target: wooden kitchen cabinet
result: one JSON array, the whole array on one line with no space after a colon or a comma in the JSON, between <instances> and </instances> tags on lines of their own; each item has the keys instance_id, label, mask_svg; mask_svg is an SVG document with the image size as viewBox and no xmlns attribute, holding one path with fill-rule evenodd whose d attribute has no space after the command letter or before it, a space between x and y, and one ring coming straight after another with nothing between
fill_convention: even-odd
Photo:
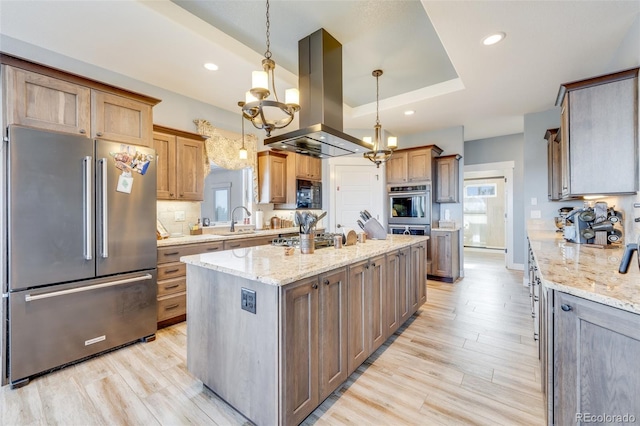
<instances>
[{"instance_id":1,"label":"wooden kitchen cabinet","mask_svg":"<svg viewBox=\"0 0 640 426\"><path fill-rule=\"evenodd\" d=\"M429 278L448 282L455 282L459 276L459 230L432 229L431 234L431 273Z\"/></svg>"},{"instance_id":2,"label":"wooden kitchen cabinet","mask_svg":"<svg viewBox=\"0 0 640 426\"><path fill-rule=\"evenodd\" d=\"M270 235L272 236L266 236L248 237L236 239L228 240L224 240L224 249L226 250L242 248L271 244L273 240L276 236Z\"/></svg>"},{"instance_id":3,"label":"wooden kitchen cabinet","mask_svg":"<svg viewBox=\"0 0 640 426\"><path fill-rule=\"evenodd\" d=\"M393 184L402 183L415 182L432 181L433 177L433 166L434 158L438 156L442 153L442 149L435 145L423 146L425 147L412 148L401 150L395 150L391 158L386 164L386 173L387 183Z\"/></svg>"},{"instance_id":4,"label":"wooden kitchen cabinet","mask_svg":"<svg viewBox=\"0 0 640 426\"><path fill-rule=\"evenodd\" d=\"M346 317L347 279L346 268L336 270L304 280L283 290L284 307L283 312L284 335L283 339L285 347L283 364L285 371L283 400L286 401L283 424L299 424L326 398L343 382L347 379L347 338Z\"/></svg>"},{"instance_id":5,"label":"wooden kitchen cabinet","mask_svg":"<svg viewBox=\"0 0 640 426\"><path fill-rule=\"evenodd\" d=\"M1 53L3 83L6 90L4 102L6 124L18 124L36 128L86 136L134 145L150 146L152 138L152 109L160 100L128 91L93 80Z\"/></svg>"},{"instance_id":6,"label":"wooden kitchen cabinet","mask_svg":"<svg viewBox=\"0 0 640 426\"><path fill-rule=\"evenodd\" d=\"M396 253L388 253L386 257L386 277L383 290L384 302L383 321L385 340L392 335L399 327L401 315L401 299L406 296L406 291L403 287L408 281L407 273L402 274L402 268L406 269L407 263L405 258L401 266L401 249Z\"/></svg>"},{"instance_id":7,"label":"wooden kitchen cabinet","mask_svg":"<svg viewBox=\"0 0 640 426\"><path fill-rule=\"evenodd\" d=\"M548 189L548 201L559 201L562 197L562 186L561 163L561 150L559 132L559 128L554 129L548 129L545 134L545 139L547 142L547 167Z\"/></svg>"},{"instance_id":8,"label":"wooden kitchen cabinet","mask_svg":"<svg viewBox=\"0 0 640 426\"><path fill-rule=\"evenodd\" d=\"M458 154L443 156L435 158L436 170L435 201L439 203L459 203L459 187L460 183L459 176L459 161L462 157Z\"/></svg>"},{"instance_id":9,"label":"wooden kitchen cabinet","mask_svg":"<svg viewBox=\"0 0 640 426\"><path fill-rule=\"evenodd\" d=\"M636 194L638 186L638 67L628 70L561 85L555 105L561 106L561 129L560 134L561 154L562 198L571 198L585 195L602 194Z\"/></svg>"},{"instance_id":10,"label":"wooden kitchen cabinet","mask_svg":"<svg viewBox=\"0 0 640 426\"><path fill-rule=\"evenodd\" d=\"M411 246L411 280L415 290L415 299L417 300L416 310L425 303L427 299L426 291L426 259L427 257L426 242L421 242Z\"/></svg>"},{"instance_id":11,"label":"wooden kitchen cabinet","mask_svg":"<svg viewBox=\"0 0 640 426\"><path fill-rule=\"evenodd\" d=\"M186 320L186 265L180 261L180 257L196 254L223 250L223 242L215 242L159 247L157 250L158 265L157 286L157 316L158 328L163 327Z\"/></svg>"},{"instance_id":12,"label":"wooden kitchen cabinet","mask_svg":"<svg viewBox=\"0 0 640 426\"><path fill-rule=\"evenodd\" d=\"M188 132L157 125L153 125L153 147L156 151L157 159L157 199L162 200L198 201L204 200L203 190L204 186L204 143L205 137L199 134Z\"/></svg>"},{"instance_id":13,"label":"wooden kitchen cabinet","mask_svg":"<svg viewBox=\"0 0 640 426\"><path fill-rule=\"evenodd\" d=\"M640 373L637 367L637 361L640 356L640 315L625 311L564 293L555 291L554 342L554 355L555 381L553 389L554 407L553 419L555 425L575 424L577 413L589 415L628 415L640 418ZM608 421L598 423L624 423L621 421ZM577 422L582 424L590 421L583 418Z\"/></svg>"},{"instance_id":14,"label":"wooden kitchen cabinet","mask_svg":"<svg viewBox=\"0 0 640 426\"><path fill-rule=\"evenodd\" d=\"M287 154L275 151L260 151L258 154L258 169L259 197L260 203L287 203Z\"/></svg>"},{"instance_id":15,"label":"wooden kitchen cabinet","mask_svg":"<svg viewBox=\"0 0 640 426\"><path fill-rule=\"evenodd\" d=\"M296 178L306 180L321 181L322 175L321 159L300 154L296 154L292 157L295 158L295 164Z\"/></svg>"},{"instance_id":16,"label":"wooden kitchen cabinet","mask_svg":"<svg viewBox=\"0 0 640 426\"><path fill-rule=\"evenodd\" d=\"M151 105L132 99L110 93L96 90L92 90L91 96L92 124L92 135L97 138L129 144L148 146L152 145L153 121Z\"/></svg>"}]
</instances>

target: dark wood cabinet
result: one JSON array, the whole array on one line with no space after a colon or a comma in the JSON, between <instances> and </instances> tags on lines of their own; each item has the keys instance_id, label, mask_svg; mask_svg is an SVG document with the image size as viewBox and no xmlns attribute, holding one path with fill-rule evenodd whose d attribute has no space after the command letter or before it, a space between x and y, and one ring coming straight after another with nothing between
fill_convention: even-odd
<instances>
[{"instance_id":1,"label":"dark wood cabinet","mask_svg":"<svg viewBox=\"0 0 640 426\"><path fill-rule=\"evenodd\" d=\"M435 197L435 201L439 203L458 203L460 191L459 190L460 181L459 176L459 161L462 157L458 154L454 154L435 158L436 170Z\"/></svg>"},{"instance_id":2,"label":"dark wood cabinet","mask_svg":"<svg viewBox=\"0 0 640 426\"><path fill-rule=\"evenodd\" d=\"M547 142L547 158L548 198L549 201L559 201L562 197L562 186L561 163L561 151L559 129L548 129L545 134L545 139Z\"/></svg>"},{"instance_id":3,"label":"dark wood cabinet","mask_svg":"<svg viewBox=\"0 0 640 426\"><path fill-rule=\"evenodd\" d=\"M563 84L560 89L556 103L561 108L560 154L561 158L562 194L563 198L570 198L584 195L603 194L635 194L638 189L638 68L632 69L594 78Z\"/></svg>"},{"instance_id":4,"label":"dark wood cabinet","mask_svg":"<svg viewBox=\"0 0 640 426\"><path fill-rule=\"evenodd\" d=\"M430 278L437 279L442 281L453 282L457 280L459 276L460 263L459 248L459 230L432 229L431 234L431 269Z\"/></svg>"}]
</instances>

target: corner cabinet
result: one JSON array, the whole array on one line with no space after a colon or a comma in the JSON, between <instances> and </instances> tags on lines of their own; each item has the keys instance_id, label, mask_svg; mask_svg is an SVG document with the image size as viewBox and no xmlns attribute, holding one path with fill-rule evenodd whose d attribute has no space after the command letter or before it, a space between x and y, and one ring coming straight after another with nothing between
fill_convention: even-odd
<instances>
[{"instance_id":1,"label":"corner cabinet","mask_svg":"<svg viewBox=\"0 0 640 426\"><path fill-rule=\"evenodd\" d=\"M548 129L545 135L545 140L547 141L548 177L548 201L557 201L562 199L562 185L561 162L561 150L559 134L558 135L559 129Z\"/></svg>"},{"instance_id":2,"label":"corner cabinet","mask_svg":"<svg viewBox=\"0 0 640 426\"><path fill-rule=\"evenodd\" d=\"M158 164L157 183L157 200L202 201L204 197L204 145L205 137L199 134L183 131L162 126L154 125L153 142L153 147L156 151Z\"/></svg>"},{"instance_id":3,"label":"corner cabinet","mask_svg":"<svg viewBox=\"0 0 640 426\"><path fill-rule=\"evenodd\" d=\"M386 173L387 183L401 183L431 181L433 178L433 159L442 153L442 149L435 145L423 146L425 147L412 148L401 150L395 150L391 158L386 164Z\"/></svg>"},{"instance_id":4,"label":"corner cabinet","mask_svg":"<svg viewBox=\"0 0 640 426\"><path fill-rule=\"evenodd\" d=\"M88 137L135 145L152 146L152 108L159 100L55 69L0 53L3 83L5 90L4 108L6 124L18 124L41 129L73 134L80 134Z\"/></svg>"},{"instance_id":5,"label":"corner cabinet","mask_svg":"<svg viewBox=\"0 0 640 426\"><path fill-rule=\"evenodd\" d=\"M459 249L459 238L460 230L431 229L431 246L431 272L428 278L448 282L455 282L459 277L460 264Z\"/></svg>"},{"instance_id":6,"label":"corner cabinet","mask_svg":"<svg viewBox=\"0 0 640 426\"><path fill-rule=\"evenodd\" d=\"M560 134L561 154L562 197L567 198L597 194L635 194L638 190L638 67L625 71L561 85L555 105L561 106L561 126Z\"/></svg>"},{"instance_id":7,"label":"corner cabinet","mask_svg":"<svg viewBox=\"0 0 640 426\"><path fill-rule=\"evenodd\" d=\"M442 203L459 203L459 161L462 157L458 154L453 155L443 156L435 158L436 170L435 202Z\"/></svg>"},{"instance_id":8,"label":"corner cabinet","mask_svg":"<svg viewBox=\"0 0 640 426\"><path fill-rule=\"evenodd\" d=\"M260 151L258 154L258 171L259 193L259 203L287 203L287 154L275 151Z\"/></svg>"}]
</instances>

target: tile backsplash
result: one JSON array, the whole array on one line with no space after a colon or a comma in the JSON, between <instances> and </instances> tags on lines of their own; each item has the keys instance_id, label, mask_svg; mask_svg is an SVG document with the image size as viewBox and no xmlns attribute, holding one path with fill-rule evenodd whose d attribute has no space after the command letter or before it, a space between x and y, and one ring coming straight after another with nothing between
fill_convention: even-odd
<instances>
[{"instance_id":1,"label":"tile backsplash","mask_svg":"<svg viewBox=\"0 0 640 426\"><path fill-rule=\"evenodd\" d=\"M157 217L169 233L181 233L187 235L189 234L189 224L195 224L200 217L201 206L201 202L173 201L157 201ZM176 220L176 218L181 219L183 215L184 220Z\"/></svg>"}]
</instances>

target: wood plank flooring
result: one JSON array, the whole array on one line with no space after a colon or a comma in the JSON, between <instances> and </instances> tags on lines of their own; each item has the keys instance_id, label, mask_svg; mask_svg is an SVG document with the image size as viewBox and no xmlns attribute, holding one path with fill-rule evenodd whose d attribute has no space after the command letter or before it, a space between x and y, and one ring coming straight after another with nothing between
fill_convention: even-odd
<instances>
[{"instance_id":1,"label":"wood plank flooring","mask_svg":"<svg viewBox=\"0 0 640 426\"><path fill-rule=\"evenodd\" d=\"M428 302L398 332L377 351L335 392L304 421L304 425L459 425L544 425L544 416L537 351L529 305L528 289L522 286L522 272L504 269L504 254L465 251L465 278L453 284L428 281ZM210 425L237 425L249 423L244 417L206 388L186 370L186 322L158 331L156 342L136 344L35 379L24 388L12 390L7 386L0 388L0 425L178 425L187 424Z\"/></svg>"}]
</instances>

